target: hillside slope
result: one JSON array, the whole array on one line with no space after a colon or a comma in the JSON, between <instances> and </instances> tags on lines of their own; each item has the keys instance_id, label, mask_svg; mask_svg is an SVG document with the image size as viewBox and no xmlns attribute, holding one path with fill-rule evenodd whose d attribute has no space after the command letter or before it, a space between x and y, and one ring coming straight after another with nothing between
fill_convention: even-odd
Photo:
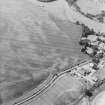
<instances>
[{"instance_id":1,"label":"hillside slope","mask_svg":"<svg viewBox=\"0 0 105 105\"><path fill-rule=\"evenodd\" d=\"M34 80L41 79L42 74L49 74L55 72L60 72L66 69L66 68L70 66L70 67L77 63L86 58L87 57L80 52L80 47L78 43L80 37L82 33L82 27L74 24L69 21L64 21L50 14L46 11L39 7L31 3L26 0L0 0L0 53L0 74L1 88L5 85L6 85L13 82L33 79ZM48 75L46 75L47 79Z\"/></svg>"}]
</instances>

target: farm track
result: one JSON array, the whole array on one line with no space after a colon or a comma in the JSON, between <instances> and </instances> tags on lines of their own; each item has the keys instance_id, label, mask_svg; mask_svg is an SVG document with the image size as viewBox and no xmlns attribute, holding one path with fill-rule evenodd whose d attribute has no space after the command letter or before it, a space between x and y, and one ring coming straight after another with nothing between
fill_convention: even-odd
<instances>
[{"instance_id":1,"label":"farm track","mask_svg":"<svg viewBox=\"0 0 105 105\"><path fill-rule=\"evenodd\" d=\"M32 100L39 96L39 95L48 89L48 88L53 86L53 85L56 81L57 80L63 75L66 73L71 72L71 71L79 66L85 65L86 64L90 62L91 62L91 60L89 61L83 62L79 64L76 65L76 66L69 68L62 72L57 75L52 76L54 75L50 75L46 81L40 86L38 86L40 87L36 89L38 90L34 89L36 90L32 90L32 93L34 93L29 96L25 98L24 98L21 100L12 104L13 105L20 105Z\"/></svg>"}]
</instances>

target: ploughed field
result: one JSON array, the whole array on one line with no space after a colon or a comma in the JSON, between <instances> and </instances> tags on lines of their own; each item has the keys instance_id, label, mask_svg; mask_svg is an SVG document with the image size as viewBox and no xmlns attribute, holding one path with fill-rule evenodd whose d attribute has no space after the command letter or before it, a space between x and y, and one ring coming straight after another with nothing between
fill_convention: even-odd
<instances>
[{"instance_id":1,"label":"ploughed field","mask_svg":"<svg viewBox=\"0 0 105 105\"><path fill-rule=\"evenodd\" d=\"M0 88L2 99L7 100L8 100L8 98L11 94L6 95L5 97L6 91L12 91L11 88L15 92L20 92L19 89L22 91L22 88L24 88L23 91L29 91L34 88L35 88L46 79L51 73L55 72L60 72L64 70L68 67L70 67L86 58L87 57L80 52L80 47L78 43L79 40L82 33L82 27L74 24L69 21L64 21L55 17L50 14L49 14L44 10L43 9L32 4L26 0L0 0L0 53L0 78L1 86ZM11 83L11 86L7 87L8 83L10 85ZM21 85L23 82L24 86L22 87ZM20 88L14 89L16 86ZM32 84L30 84L31 79L32 80ZM15 82L19 82L16 85ZM21 94L18 95L21 96ZM27 81L25 82L22 81Z\"/></svg>"}]
</instances>

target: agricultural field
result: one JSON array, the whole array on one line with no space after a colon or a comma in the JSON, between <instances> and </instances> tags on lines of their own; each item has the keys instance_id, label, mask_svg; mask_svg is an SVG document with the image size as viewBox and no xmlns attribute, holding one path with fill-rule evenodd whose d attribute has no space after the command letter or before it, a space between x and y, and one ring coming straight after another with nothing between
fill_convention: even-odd
<instances>
[{"instance_id":1,"label":"agricultural field","mask_svg":"<svg viewBox=\"0 0 105 105\"><path fill-rule=\"evenodd\" d=\"M96 4L92 1L88 1L88 5L91 7L88 11L86 8L88 8L87 4L82 0L78 0L76 3L72 1L59 0L54 3L49 4L49 5L41 3L37 4L32 0L0 0L0 105L4 103L8 103L23 96L26 96L32 92L35 92L35 89L38 90L40 86L47 88L42 94L39 94L39 96L30 100L33 102L28 105L70 105L72 101L76 101L75 98L81 100L82 98L78 97L86 91L83 90L87 89L87 83L92 90L92 84L90 83L88 84L90 78L87 74L95 72L90 64L90 63L84 66L79 67L79 65L75 67L73 74L66 73L65 75L58 76L68 69L70 70L70 68L84 61L90 61L91 57L81 52L81 47L79 42L82 37L83 30L84 26L89 27L95 34L98 33L101 35L104 31L104 14L99 12L104 8L95 8ZM91 75L92 77L96 77L100 80L104 79L104 75L105 73L104 68L96 72L95 76ZM56 77L59 76L53 85L52 83L48 89L45 83L51 77ZM100 92L104 90L104 85L102 85L93 92L94 94L93 98ZM103 22L97 17L102 16ZM88 102L87 97L85 97L84 102ZM92 95L92 93L87 93L88 95ZM100 47L100 44L95 47ZM83 7L82 2L84 2L84 6ZM90 14L96 15L96 17ZM100 48L102 52L104 50ZM86 79L84 75L87 75ZM81 104L83 102L75 104ZM82 105L87 105L86 103ZM93 4L94 4L94 8L93 9ZM101 7L101 4L98 5ZM94 82L93 83L97 82L97 80ZM97 10L99 14L97 14ZM70 4L75 3L72 5ZM99 53L101 52L96 51ZM101 39L102 44L103 43ZM89 68L89 73L88 71Z\"/></svg>"},{"instance_id":2,"label":"agricultural field","mask_svg":"<svg viewBox=\"0 0 105 105\"><path fill-rule=\"evenodd\" d=\"M43 71L52 72L53 69L48 69L54 67L54 66L59 68L61 66L62 70L66 66L71 66L76 63L82 59L87 58L80 51L80 47L78 43L80 37L82 33L82 27L80 26L67 21L63 21L53 16L48 16L48 14L43 12L40 8L34 7L34 9L30 6L31 4L28 6L32 9L29 10L31 11L28 15L28 11L26 14L25 11L28 8L19 8L25 12L21 12L20 11L21 10L16 9L16 14L13 10L11 13L10 9L11 9L15 8L11 6L9 10L7 7L7 11L3 11L4 15L8 15L6 17L2 18L1 16L1 26L0 26L2 29L0 38L1 42L0 46L1 64L1 75L4 75L9 78L8 81L10 80L11 81L13 77L14 78L13 80L21 78L27 78L31 76L31 72L33 74L35 71L35 74ZM29 15L33 15L31 17L25 18ZM19 4L15 4L15 0L13 5L21 5ZM19 12L21 14L17 16L18 13ZM14 21L16 15L17 17ZM28 77L28 72L30 72ZM12 74L12 73L14 74L12 78ZM63 64L65 64L64 66L63 68ZM36 11L33 10L35 9Z\"/></svg>"},{"instance_id":3,"label":"agricultural field","mask_svg":"<svg viewBox=\"0 0 105 105\"><path fill-rule=\"evenodd\" d=\"M31 89L31 87L35 88L46 79L50 74L54 72L57 73L65 70L66 68L71 67L85 59L88 59L88 57L84 55L80 52L80 47L78 43L79 40L82 34L82 27L73 23L69 21L63 20L54 16L53 15L48 13L44 10L37 6L33 5L27 1L15 0L8 0L10 1L4 0L0 0L0 14L2 14L2 16L0 16L0 69L0 80L1 84L0 85L0 89L2 96L4 100L8 100L7 96L9 97L12 93L5 96L9 90L10 92L13 87L19 87L21 91L22 89L21 84L23 83L24 84L23 91L26 91ZM12 85L16 83L17 83L16 86ZM12 90L17 91L17 88ZM30 81L32 81L32 84L30 84ZM9 88L7 90L7 87L11 87ZM12 99L12 95L10 98ZM19 97L21 94L20 92ZM9 85L11 84L12 86Z\"/></svg>"}]
</instances>

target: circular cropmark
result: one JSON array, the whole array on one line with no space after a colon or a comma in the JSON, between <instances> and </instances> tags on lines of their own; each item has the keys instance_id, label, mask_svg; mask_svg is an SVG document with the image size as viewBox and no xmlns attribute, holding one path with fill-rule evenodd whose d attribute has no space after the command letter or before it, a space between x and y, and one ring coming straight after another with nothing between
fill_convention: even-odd
<instances>
[{"instance_id":1,"label":"circular cropmark","mask_svg":"<svg viewBox=\"0 0 105 105\"><path fill-rule=\"evenodd\" d=\"M76 90L69 90L62 93L62 94L58 96L54 104L55 105L74 105L80 97L81 93L80 95L80 91Z\"/></svg>"}]
</instances>

